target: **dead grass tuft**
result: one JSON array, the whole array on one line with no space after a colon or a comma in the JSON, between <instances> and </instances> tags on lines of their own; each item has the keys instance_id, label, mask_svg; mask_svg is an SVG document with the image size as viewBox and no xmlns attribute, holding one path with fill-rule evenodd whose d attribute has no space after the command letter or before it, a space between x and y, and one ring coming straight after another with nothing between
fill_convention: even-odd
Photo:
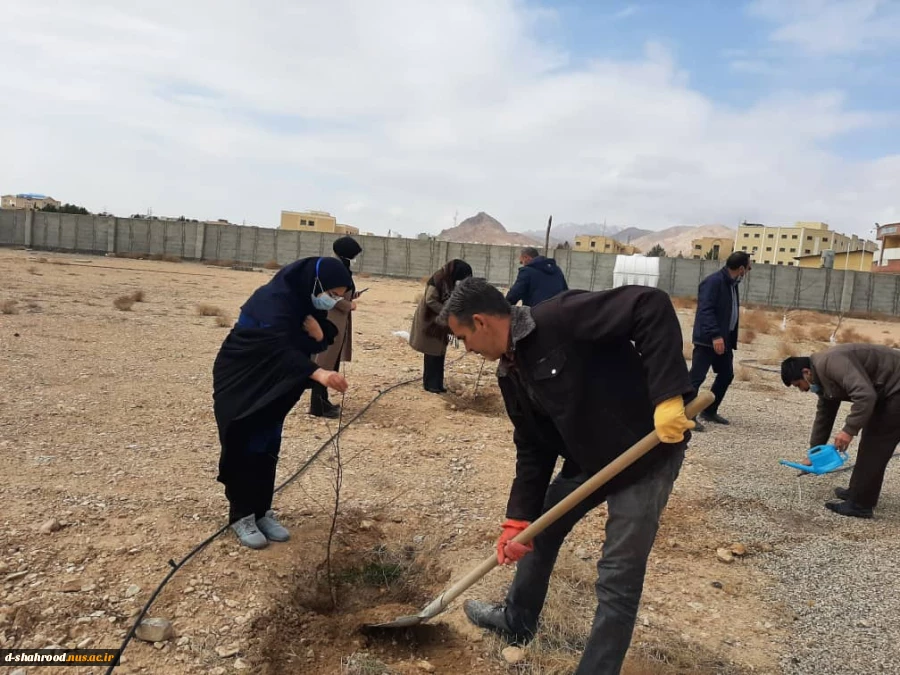
<instances>
[{"instance_id":1,"label":"dead grass tuft","mask_svg":"<svg viewBox=\"0 0 900 675\"><path fill-rule=\"evenodd\" d=\"M836 338L839 343L869 343L870 339L851 326L840 329L836 337Z\"/></svg>"},{"instance_id":2,"label":"dead grass tuft","mask_svg":"<svg viewBox=\"0 0 900 675\"><path fill-rule=\"evenodd\" d=\"M182 257L172 254L165 254L161 257L163 261L173 263L182 263Z\"/></svg>"},{"instance_id":3,"label":"dead grass tuft","mask_svg":"<svg viewBox=\"0 0 900 675\"><path fill-rule=\"evenodd\" d=\"M782 341L778 344L776 352L779 358L782 359L798 355L798 351L795 345L789 342Z\"/></svg>"},{"instance_id":4,"label":"dead grass tuft","mask_svg":"<svg viewBox=\"0 0 900 675\"><path fill-rule=\"evenodd\" d=\"M895 340L889 337L885 339L883 344L888 347L891 347L895 349L900 349L900 341Z\"/></svg>"},{"instance_id":5,"label":"dead grass tuft","mask_svg":"<svg viewBox=\"0 0 900 675\"><path fill-rule=\"evenodd\" d=\"M145 302L145 293L141 288L131 294L132 299L136 302Z\"/></svg>"},{"instance_id":6,"label":"dead grass tuft","mask_svg":"<svg viewBox=\"0 0 900 675\"><path fill-rule=\"evenodd\" d=\"M216 325L219 327L226 328L232 326L232 320L227 314L223 313L216 316Z\"/></svg>"},{"instance_id":7,"label":"dead grass tuft","mask_svg":"<svg viewBox=\"0 0 900 675\"><path fill-rule=\"evenodd\" d=\"M754 380L756 376L756 372L749 368L743 366L739 366L735 372L736 377L739 381L748 382Z\"/></svg>"},{"instance_id":8,"label":"dead grass tuft","mask_svg":"<svg viewBox=\"0 0 900 675\"><path fill-rule=\"evenodd\" d=\"M212 266L229 268L239 264L237 260L227 259L225 260L212 260L206 261L206 264Z\"/></svg>"},{"instance_id":9,"label":"dead grass tuft","mask_svg":"<svg viewBox=\"0 0 900 675\"><path fill-rule=\"evenodd\" d=\"M793 324L789 324L784 334L790 340L797 342L801 342L808 341L809 337L808 329L802 325L791 323Z\"/></svg>"},{"instance_id":10,"label":"dead grass tuft","mask_svg":"<svg viewBox=\"0 0 900 675\"><path fill-rule=\"evenodd\" d=\"M281 265L274 259L264 263L263 268L270 270L277 270L281 269L282 265Z\"/></svg>"},{"instance_id":11,"label":"dead grass tuft","mask_svg":"<svg viewBox=\"0 0 900 675\"><path fill-rule=\"evenodd\" d=\"M135 302L135 300L132 295L122 295L117 298L112 302L115 308L121 311L131 311L132 308Z\"/></svg>"},{"instance_id":12,"label":"dead grass tuft","mask_svg":"<svg viewBox=\"0 0 900 675\"><path fill-rule=\"evenodd\" d=\"M364 652L355 652L349 656L341 659L341 675L394 675L398 672L383 663L376 658Z\"/></svg>"},{"instance_id":13,"label":"dead grass tuft","mask_svg":"<svg viewBox=\"0 0 900 675\"><path fill-rule=\"evenodd\" d=\"M755 330L749 329L739 331L739 342L747 344L752 344L756 340L757 334Z\"/></svg>"},{"instance_id":14,"label":"dead grass tuft","mask_svg":"<svg viewBox=\"0 0 900 675\"><path fill-rule=\"evenodd\" d=\"M7 315L12 315L18 313L18 300L11 299L0 302L0 313Z\"/></svg>"},{"instance_id":15,"label":"dead grass tuft","mask_svg":"<svg viewBox=\"0 0 900 675\"><path fill-rule=\"evenodd\" d=\"M811 341L820 342L829 342L833 331L833 327L825 325L816 325L808 327L808 334Z\"/></svg>"},{"instance_id":16,"label":"dead grass tuft","mask_svg":"<svg viewBox=\"0 0 900 675\"><path fill-rule=\"evenodd\" d=\"M42 275L37 269L35 266L30 266L26 269L30 274L38 276L42 276Z\"/></svg>"},{"instance_id":17,"label":"dead grass tuft","mask_svg":"<svg viewBox=\"0 0 900 675\"><path fill-rule=\"evenodd\" d=\"M216 306L210 304L202 303L197 305L197 312L199 316L218 316L224 313L222 309Z\"/></svg>"},{"instance_id":18,"label":"dead grass tuft","mask_svg":"<svg viewBox=\"0 0 900 675\"><path fill-rule=\"evenodd\" d=\"M774 334L780 333L781 318L771 313L760 310L747 310L741 320L741 327L757 332L755 333Z\"/></svg>"}]
</instances>

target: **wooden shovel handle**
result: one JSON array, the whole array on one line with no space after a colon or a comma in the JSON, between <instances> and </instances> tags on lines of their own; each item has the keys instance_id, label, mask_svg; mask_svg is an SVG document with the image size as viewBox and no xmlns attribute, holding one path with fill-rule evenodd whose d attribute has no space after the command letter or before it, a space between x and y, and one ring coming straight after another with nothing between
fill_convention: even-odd
<instances>
[{"instance_id":1,"label":"wooden shovel handle","mask_svg":"<svg viewBox=\"0 0 900 675\"><path fill-rule=\"evenodd\" d=\"M636 443L537 519L511 541L524 544L531 542L536 536L564 515L588 496L646 454L661 442L654 430ZM494 553L438 597L421 614L432 616L442 611L451 602L490 571L497 565L497 555ZM685 412L687 419L692 419L713 402L714 395L705 390L686 406Z\"/></svg>"}]
</instances>

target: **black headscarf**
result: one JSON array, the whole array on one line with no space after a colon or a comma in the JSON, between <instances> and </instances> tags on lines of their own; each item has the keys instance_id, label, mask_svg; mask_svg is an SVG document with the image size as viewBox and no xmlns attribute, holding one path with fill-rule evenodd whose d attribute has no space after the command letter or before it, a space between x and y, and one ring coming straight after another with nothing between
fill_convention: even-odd
<instances>
[{"instance_id":1,"label":"black headscarf","mask_svg":"<svg viewBox=\"0 0 900 675\"><path fill-rule=\"evenodd\" d=\"M430 277L427 284L437 288L442 301L445 301L451 294L456 283L473 275L472 269L470 265L461 259L453 259L447 263Z\"/></svg>"},{"instance_id":2,"label":"black headscarf","mask_svg":"<svg viewBox=\"0 0 900 675\"><path fill-rule=\"evenodd\" d=\"M349 236L344 236L334 241L332 248L334 253L343 261L349 270L349 262L362 252L362 248L356 240Z\"/></svg>"}]
</instances>

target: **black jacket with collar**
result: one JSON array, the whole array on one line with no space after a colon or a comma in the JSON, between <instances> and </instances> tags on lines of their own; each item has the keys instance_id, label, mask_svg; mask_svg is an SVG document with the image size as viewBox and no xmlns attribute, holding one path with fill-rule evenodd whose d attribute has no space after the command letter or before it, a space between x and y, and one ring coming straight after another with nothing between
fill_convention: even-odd
<instances>
[{"instance_id":1,"label":"black jacket with collar","mask_svg":"<svg viewBox=\"0 0 900 675\"><path fill-rule=\"evenodd\" d=\"M532 521L540 515L545 495L558 457L564 457L563 474L595 473L654 429L653 414L657 404L670 398L693 393L683 353L681 326L668 295L659 290L636 285L601 292L567 291L531 309L513 308L518 312L530 312L535 325L528 334L514 342L514 357L501 362L498 377L506 408L513 425L517 457L516 473L507 508L507 518ZM612 492L641 476L670 445L654 449L611 482L607 489Z\"/></svg>"}]
</instances>

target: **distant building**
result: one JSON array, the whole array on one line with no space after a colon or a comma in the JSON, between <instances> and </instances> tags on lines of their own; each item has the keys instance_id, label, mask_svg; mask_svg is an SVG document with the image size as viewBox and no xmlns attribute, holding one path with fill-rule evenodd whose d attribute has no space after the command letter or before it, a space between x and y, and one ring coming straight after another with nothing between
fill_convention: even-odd
<instances>
[{"instance_id":1,"label":"distant building","mask_svg":"<svg viewBox=\"0 0 900 675\"><path fill-rule=\"evenodd\" d=\"M878 272L900 273L900 222L878 226L876 238L881 242L881 249L875 263L871 271Z\"/></svg>"},{"instance_id":2,"label":"distant building","mask_svg":"<svg viewBox=\"0 0 900 675\"><path fill-rule=\"evenodd\" d=\"M583 251L599 253L605 253L625 255L631 255L642 252L638 248L629 244L624 244L610 237L598 235L577 235L575 238L575 246L572 248L577 251Z\"/></svg>"},{"instance_id":3,"label":"distant building","mask_svg":"<svg viewBox=\"0 0 900 675\"><path fill-rule=\"evenodd\" d=\"M830 231L828 224L823 222L797 222L793 226L777 227L745 223L739 226L734 245L734 250L748 252L755 263L791 266L798 266L798 258L806 256L818 256L826 250L833 250L836 255L857 250L874 252L877 248L877 244L859 238L855 235L848 237L839 233Z\"/></svg>"},{"instance_id":4,"label":"distant building","mask_svg":"<svg viewBox=\"0 0 900 675\"><path fill-rule=\"evenodd\" d=\"M46 195L29 193L21 193L14 195L5 195L0 198L0 208L7 209L42 209L48 205L58 208L62 203Z\"/></svg>"},{"instance_id":5,"label":"distant building","mask_svg":"<svg viewBox=\"0 0 900 675\"><path fill-rule=\"evenodd\" d=\"M837 270L864 271L869 272L872 267L874 253L872 251L860 250L853 250L840 253L835 253L833 260L833 268ZM801 256L797 256L796 261L797 266L804 268L820 268L825 266L824 258L823 254L806 254Z\"/></svg>"},{"instance_id":6,"label":"distant building","mask_svg":"<svg viewBox=\"0 0 900 675\"><path fill-rule=\"evenodd\" d=\"M704 237L692 240L692 246L691 257L694 259L707 259L711 255L709 259L723 261L733 252L734 242L730 238L712 237Z\"/></svg>"},{"instance_id":7,"label":"distant building","mask_svg":"<svg viewBox=\"0 0 900 675\"><path fill-rule=\"evenodd\" d=\"M337 223L336 218L328 212L320 211L309 211L303 212L281 211L280 229L289 230L321 232L358 235L360 230L356 227Z\"/></svg>"}]
</instances>

